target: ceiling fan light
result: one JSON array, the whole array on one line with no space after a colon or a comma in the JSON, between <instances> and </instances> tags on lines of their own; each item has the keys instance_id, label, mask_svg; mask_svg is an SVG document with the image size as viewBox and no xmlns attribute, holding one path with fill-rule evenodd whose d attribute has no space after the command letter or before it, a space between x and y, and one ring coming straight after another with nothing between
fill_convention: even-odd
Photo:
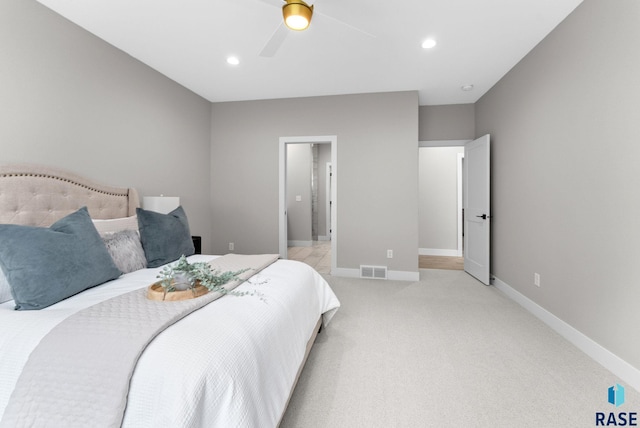
<instances>
[{"instance_id":1,"label":"ceiling fan light","mask_svg":"<svg viewBox=\"0 0 640 428\"><path fill-rule=\"evenodd\" d=\"M305 29L308 27L309 23L304 17L297 15L293 15L288 17L287 17L285 21L287 26L291 29L300 31Z\"/></svg>"},{"instance_id":2,"label":"ceiling fan light","mask_svg":"<svg viewBox=\"0 0 640 428\"><path fill-rule=\"evenodd\" d=\"M283 5L283 15L285 23L290 29L300 31L304 30L309 27L313 11L313 6L309 6L301 0L287 0L287 4Z\"/></svg>"}]
</instances>

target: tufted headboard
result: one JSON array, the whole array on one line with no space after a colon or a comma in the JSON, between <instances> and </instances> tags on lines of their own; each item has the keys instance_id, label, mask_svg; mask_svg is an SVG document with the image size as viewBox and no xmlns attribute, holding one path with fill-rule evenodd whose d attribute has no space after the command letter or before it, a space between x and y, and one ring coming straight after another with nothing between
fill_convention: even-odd
<instances>
[{"instance_id":1,"label":"tufted headboard","mask_svg":"<svg viewBox=\"0 0 640 428\"><path fill-rule=\"evenodd\" d=\"M69 172L46 166L23 164L0 165L0 224L16 224L48 227L58 220L86 205L93 219L108 219L125 217L135 215L135 209L140 206L137 191L132 188L121 188L102 185Z\"/></svg>"}]
</instances>

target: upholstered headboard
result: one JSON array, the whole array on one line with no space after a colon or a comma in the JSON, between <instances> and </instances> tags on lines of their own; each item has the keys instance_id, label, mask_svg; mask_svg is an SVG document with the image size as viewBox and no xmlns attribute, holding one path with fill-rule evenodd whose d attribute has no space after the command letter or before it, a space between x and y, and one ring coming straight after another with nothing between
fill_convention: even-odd
<instances>
[{"instance_id":1,"label":"upholstered headboard","mask_svg":"<svg viewBox=\"0 0 640 428\"><path fill-rule=\"evenodd\" d=\"M102 185L69 172L46 166L22 164L0 165L0 223L39 226L49 226L58 220L86 205L93 219L108 219L125 217L135 215L135 209L140 206L137 191L132 188L121 188Z\"/></svg>"}]
</instances>

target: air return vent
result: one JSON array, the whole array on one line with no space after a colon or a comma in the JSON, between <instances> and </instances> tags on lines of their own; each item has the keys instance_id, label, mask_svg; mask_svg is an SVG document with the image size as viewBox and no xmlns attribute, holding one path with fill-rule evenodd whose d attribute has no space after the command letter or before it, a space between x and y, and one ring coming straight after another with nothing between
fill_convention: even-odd
<instances>
[{"instance_id":1,"label":"air return vent","mask_svg":"<svg viewBox=\"0 0 640 428\"><path fill-rule=\"evenodd\" d=\"M363 278L387 279L387 266L376 266L360 265L360 276Z\"/></svg>"}]
</instances>

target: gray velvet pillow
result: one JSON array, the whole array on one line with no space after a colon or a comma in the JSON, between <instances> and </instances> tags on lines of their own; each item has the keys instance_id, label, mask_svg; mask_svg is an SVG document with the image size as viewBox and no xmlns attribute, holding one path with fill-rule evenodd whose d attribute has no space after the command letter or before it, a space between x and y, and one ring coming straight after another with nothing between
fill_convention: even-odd
<instances>
[{"instance_id":1,"label":"gray velvet pillow","mask_svg":"<svg viewBox=\"0 0 640 428\"><path fill-rule=\"evenodd\" d=\"M195 250L191 236L187 218L183 209L180 205L179 207L167 214L159 213L138 208L136 210L138 221L140 237L147 261L147 266L151 268L160 266L178 259L183 255L188 256L194 254Z\"/></svg>"},{"instance_id":2,"label":"gray velvet pillow","mask_svg":"<svg viewBox=\"0 0 640 428\"><path fill-rule=\"evenodd\" d=\"M118 277L121 273L115 265L104 244L93 224L86 208L85 207L65 217L47 228L5 224L0 225L0 264L7 278L17 309L22 310L42 309L87 289Z\"/></svg>"},{"instance_id":3,"label":"gray velvet pillow","mask_svg":"<svg viewBox=\"0 0 640 428\"><path fill-rule=\"evenodd\" d=\"M123 230L115 233L109 233L102 235L102 239L117 268L124 273L127 273L146 268L147 265L144 251L141 244L139 235L137 230Z\"/></svg>"}]
</instances>

